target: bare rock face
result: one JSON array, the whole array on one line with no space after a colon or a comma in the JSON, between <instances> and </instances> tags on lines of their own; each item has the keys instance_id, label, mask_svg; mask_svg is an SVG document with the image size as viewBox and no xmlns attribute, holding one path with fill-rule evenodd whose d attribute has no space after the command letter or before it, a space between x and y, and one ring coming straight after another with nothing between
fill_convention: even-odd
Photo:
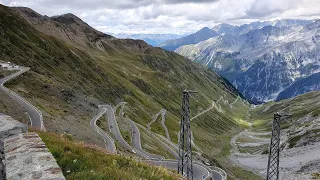
<instances>
[{"instance_id":1,"label":"bare rock face","mask_svg":"<svg viewBox=\"0 0 320 180\"><path fill-rule=\"evenodd\" d=\"M20 122L15 120L9 116L2 114L0 114L0 138L7 138L7 137L21 133L23 133L27 132L27 126L24 124Z\"/></svg>"},{"instance_id":2,"label":"bare rock face","mask_svg":"<svg viewBox=\"0 0 320 180\"><path fill-rule=\"evenodd\" d=\"M49 179L52 180L65 180L61 170L58 165L56 161L52 155L46 147L46 146L37 133L32 132L30 133L23 133L4 139L4 148L6 163L6 172L8 180L17 180L15 179L24 180L36 179L45 180Z\"/></svg>"}]
</instances>

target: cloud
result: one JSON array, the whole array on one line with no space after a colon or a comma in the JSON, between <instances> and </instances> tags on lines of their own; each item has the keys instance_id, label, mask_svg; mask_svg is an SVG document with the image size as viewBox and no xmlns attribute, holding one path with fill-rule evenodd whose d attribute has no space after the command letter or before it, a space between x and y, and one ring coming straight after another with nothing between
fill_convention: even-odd
<instances>
[{"instance_id":1,"label":"cloud","mask_svg":"<svg viewBox=\"0 0 320 180\"><path fill-rule=\"evenodd\" d=\"M0 3L9 6L28 6L41 14L50 16L68 13L72 13L78 16L92 26L103 32L122 33L120 32L135 33L174 33L183 34L195 32L205 26L212 27L218 23L227 23L238 24L247 23L258 20L265 20L287 18L299 18L303 19L320 18L320 0L0 0Z\"/></svg>"},{"instance_id":2,"label":"cloud","mask_svg":"<svg viewBox=\"0 0 320 180\"><path fill-rule=\"evenodd\" d=\"M211 3L219 0L162 0L164 1L159 1L163 3L175 4L190 3L196 4L201 3Z\"/></svg>"},{"instance_id":3,"label":"cloud","mask_svg":"<svg viewBox=\"0 0 320 180\"><path fill-rule=\"evenodd\" d=\"M208 3L218 1L216 0L35 0L31 1L19 0L3 0L3 2L2 3L13 6L19 5L38 4L38 6L53 7L64 7L82 9L92 10L104 8L113 9L128 9L151 5L154 4L160 5L158 4L179 4L190 3L194 4L203 3Z\"/></svg>"},{"instance_id":4,"label":"cloud","mask_svg":"<svg viewBox=\"0 0 320 180\"><path fill-rule=\"evenodd\" d=\"M297 0L273 0L265 1L261 0L257 0L253 2L250 7L246 12L246 14L250 17L263 17L271 15L275 13L279 13L278 14L282 13L287 10L295 8L298 5Z\"/></svg>"}]
</instances>

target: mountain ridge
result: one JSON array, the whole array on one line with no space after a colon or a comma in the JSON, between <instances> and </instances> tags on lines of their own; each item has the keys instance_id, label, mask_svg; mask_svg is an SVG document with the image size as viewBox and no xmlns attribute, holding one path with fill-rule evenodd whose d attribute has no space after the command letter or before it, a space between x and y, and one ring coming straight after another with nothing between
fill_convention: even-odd
<instances>
[{"instance_id":1,"label":"mountain ridge","mask_svg":"<svg viewBox=\"0 0 320 180\"><path fill-rule=\"evenodd\" d=\"M109 33L112 35L117 38L122 39L138 39L143 40L148 43L148 44L156 47L167 40L176 39L181 37L184 35L172 34L143 34L119 33L118 34L114 33Z\"/></svg>"},{"instance_id":2,"label":"mountain ridge","mask_svg":"<svg viewBox=\"0 0 320 180\"><path fill-rule=\"evenodd\" d=\"M104 147L104 142L98 134L90 128L90 121L98 111L98 105L105 104L113 105L119 102L128 102L125 111L126 117L144 127L160 109L166 109L166 119L165 123L172 141L178 143L177 134L179 130L181 103L181 92L185 89L190 89L198 91L197 97L191 99L191 111L195 114L202 112L222 97L227 102L236 102L232 105L235 109L230 109L228 105L221 104L221 108L228 107L221 112L215 109L200 116L192 122L194 141L203 148L203 154L208 154L207 158L224 168L231 170L227 177L241 176L241 172L247 176L251 174L243 170L231 171L234 167L229 163L224 161L227 153L220 150L222 146L228 146L226 132L241 128L245 117L245 111L250 105L240 98L241 94L232 86L220 76L213 71L203 66L193 62L176 53L153 47L141 40L121 39L110 37L73 22L65 24L56 21L44 16L27 16L22 12L0 5L0 60L31 68L29 72L7 83L6 86L23 97L35 106L42 112L45 126L47 131L71 134L76 140L94 144ZM167 152L162 150L151 138L142 135L142 144L149 145L142 148L146 151L165 156ZM166 136L160 122L152 123L151 132ZM130 144L130 128L121 128L121 132ZM100 120L96 123L102 128L107 127L104 121ZM129 152L120 148L121 153L136 156ZM220 154L218 158L211 153L213 149ZM10 103L8 99L0 99L0 102ZM25 116L24 111L18 112ZM224 137L223 141L218 137ZM91 31L86 33L86 29ZM205 145L213 144L209 147Z\"/></svg>"},{"instance_id":3,"label":"mountain ridge","mask_svg":"<svg viewBox=\"0 0 320 180\"><path fill-rule=\"evenodd\" d=\"M295 142L291 133L288 137L289 144L293 147L311 143L319 137L308 139L312 136L318 135L309 130L316 130L311 123L316 123L319 118L319 93L310 93L288 100L267 103L259 106L254 106L245 101L237 89L212 70L196 63L176 53L153 47L140 40L119 39L96 32L80 22L76 19L59 19L55 21L42 16L34 19L30 17L23 17L7 7L0 5L0 56L1 60L19 65L29 66L31 71L6 84L9 89L25 98L42 111L47 130L64 136L67 140L61 145L61 135L42 134L44 139L57 151L58 160L65 157L60 154L68 155L68 161L63 160L63 163L76 165L81 168L83 164L75 163L73 153L79 151L79 146L74 146L70 152L70 139L87 142L105 147L104 141L90 126L90 121L99 111L99 105L108 104L110 109L120 102L126 102L125 108L113 113L122 115L115 117L119 123L120 133L128 144L132 143L130 127L126 121L127 117L142 127L146 127L159 111L166 110L165 120L162 125L160 120L155 119L150 128L152 133L165 137L169 136L173 143L177 144L181 109L181 92L185 89L198 90L198 95L190 99L190 105L191 117L197 117L190 122L193 134L193 143L202 150L201 156L196 152L193 157L202 160L202 155L211 165L223 168L228 174L228 179L262 179L262 178L242 169L229 159L232 149L230 142L238 132L246 129L261 130L270 130L270 126L274 113L280 111L294 114L294 122L288 122L287 130L292 130L290 125L294 123L298 124L292 132L300 134L301 127L305 125L309 127L299 139L299 142ZM246 68L231 60L242 54L238 52L230 52L235 46L238 40L227 34L207 40L218 44L223 40L220 51L215 54L219 58L227 59L226 65L221 67L227 69L229 73L233 73L233 68ZM168 157L168 152L149 136L145 130L141 129L142 149L148 152ZM127 151L116 143L117 148L125 158L117 159L116 169L128 156L136 158L136 153ZM96 125L107 133L110 132L108 123L103 119L96 119ZM6 98L0 98L0 105L12 102ZM23 110L16 110L20 115L28 120ZM256 147L250 148L250 151L265 153ZM68 176L72 176L75 172L67 167ZM77 159L80 163L84 153L80 153ZM92 177L91 169L86 170L88 177ZM256 76L269 72L261 70ZM318 27L314 24L307 29L313 29ZM220 61L215 58L217 66ZM97 164L96 168L105 165ZM8 108L17 109L13 105ZM279 57L275 52L272 56ZM270 38L270 42L277 40ZM242 151L246 154L246 147ZM93 154L88 159L92 160ZM115 164L112 159L110 163Z\"/></svg>"},{"instance_id":4,"label":"mountain ridge","mask_svg":"<svg viewBox=\"0 0 320 180\"><path fill-rule=\"evenodd\" d=\"M194 33L184 37L178 39L166 41L158 46L164 49L173 51L174 50L182 45L191 44L195 44L201 41L206 40L212 37L214 37L218 35L218 33L214 31L207 27L205 27Z\"/></svg>"},{"instance_id":5,"label":"mountain ridge","mask_svg":"<svg viewBox=\"0 0 320 180\"><path fill-rule=\"evenodd\" d=\"M300 77L305 77L317 72L320 67L318 51L319 47L319 19L307 25L287 26L280 25L276 26L268 25L260 29L255 29L239 36L228 34L223 34L209 39L196 44L183 46L177 49L176 52L213 69L226 78L231 82L249 99L256 102L263 102L276 99L278 94ZM273 81L267 82L270 73L275 78ZM267 68L264 74L259 75L265 66ZM274 82L278 85L271 86ZM276 68L281 71L275 71Z\"/></svg>"},{"instance_id":6,"label":"mountain ridge","mask_svg":"<svg viewBox=\"0 0 320 180\"><path fill-rule=\"evenodd\" d=\"M12 7L11 9L19 15L25 19L33 26L37 29L46 34L56 37L61 40L81 46L85 46L86 44L101 38L110 39L115 38L109 35L108 35L96 30L91 27L86 23L76 16L70 13L62 15L49 17L41 15L29 8L23 7Z\"/></svg>"}]
</instances>

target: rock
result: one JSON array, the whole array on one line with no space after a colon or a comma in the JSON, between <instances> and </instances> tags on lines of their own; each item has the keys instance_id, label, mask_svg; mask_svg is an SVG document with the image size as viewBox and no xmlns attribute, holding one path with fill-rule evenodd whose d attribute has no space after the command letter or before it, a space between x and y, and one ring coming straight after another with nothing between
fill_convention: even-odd
<instances>
[{"instance_id":1,"label":"rock","mask_svg":"<svg viewBox=\"0 0 320 180\"><path fill-rule=\"evenodd\" d=\"M5 167L1 159L0 161L0 178L1 180L6 178L5 169Z\"/></svg>"},{"instance_id":2,"label":"rock","mask_svg":"<svg viewBox=\"0 0 320 180\"><path fill-rule=\"evenodd\" d=\"M0 115L0 137L3 138L4 138L21 133L27 132L27 126L24 124L20 122L15 120L9 116L1 114Z\"/></svg>"},{"instance_id":3,"label":"rock","mask_svg":"<svg viewBox=\"0 0 320 180\"><path fill-rule=\"evenodd\" d=\"M316 159L316 160L311 161L306 164L300 168L301 169L297 172L302 172L306 173L311 172L317 172L320 168L320 159Z\"/></svg>"},{"instance_id":4,"label":"rock","mask_svg":"<svg viewBox=\"0 0 320 180\"><path fill-rule=\"evenodd\" d=\"M4 153L4 142L1 138L0 140L0 179L5 179L6 177L5 171L4 158L5 160Z\"/></svg>"}]
</instances>

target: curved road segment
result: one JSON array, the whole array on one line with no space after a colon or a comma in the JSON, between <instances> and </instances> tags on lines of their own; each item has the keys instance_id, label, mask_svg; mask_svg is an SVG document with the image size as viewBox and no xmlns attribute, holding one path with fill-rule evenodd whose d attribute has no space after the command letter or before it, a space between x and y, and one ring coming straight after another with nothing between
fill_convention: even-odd
<instances>
[{"instance_id":1,"label":"curved road segment","mask_svg":"<svg viewBox=\"0 0 320 180\"><path fill-rule=\"evenodd\" d=\"M41 111L34 106L30 103L14 92L4 86L4 84L8 81L17 77L26 72L30 70L30 68L22 67L20 67L13 70L17 70L19 71L15 73L4 78L0 79L0 89L9 95L12 99L16 101L26 109L30 119L31 125L33 127L39 128L41 130L45 131L45 128L43 122L43 117Z\"/></svg>"},{"instance_id":2,"label":"curved road segment","mask_svg":"<svg viewBox=\"0 0 320 180\"><path fill-rule=\"evenodd\" d=\"M115 114L115 110L120 106L123 108L124 103L121 104L123 105L119 104L113 108L109 105L103 105L99 106L100 111L99 114L94 117L91 121L91 126L95 129L99 129L96 125L96 120L100 118L103 114L107 112L107 116L109 129L112 133L117 141L125 148L130 151L140 156L149 159L142 161L152 164L165 167L172 170L177 170L178 164L178 160L167 160L161 159L161 156L154 155L146 152L142 149L141 144L140 134L138 126L144 129L149 135L153 137L158 141L159 141L162 146L167 149L173 154L174 154L175 158L178 158L178 155L175 150L174 150L165 143L163 142L145 127L132 121L132 120L128 119L132 129L132 144L134 148L129 145L123 138L119 129L116 119ZM209 168L202 164L198 162L194 162L193 169L194 179L210 179L212 176L216 180L225 180L226 176L222 175L223 170L217 169L217 170ZM122 109L120 115L123 115Z\"/></svg>"},{"instance_id":3,"label":"curved road segment","mask_svg":"<svg viewBox=\"0 0 320 180\"><path fill-rule=\"evenodd\" d=\"M128 119L129 122L131 126L132 132L132 145L141 152L143 153L151 159L165 159L161 156L152 154L147 152L142 149L141 145L141 141L140 132L136 124L132 120Z\"/></svg>"},{"instance_id":4,"label":"curved road segment","mask_svg":"<svg viewBox=\"0 0 320 180\"><path fill-rule=\"evenodd\" d=\"M152 156L148 156L151 154L146 154L138 149L136 149L132 147L126 142L122 136L118 125L116 120L115 113L116 108L112 108L112 106L110 105L103 105L107 110L107 114L106 114L108 122L109 129L110 131L114 136L117 141L126 149L144 158L151 159L154 157ZM125 103L120 103L122 107L123 107ZM122 110L120 112L121 116L123 115ZM118 107L120 106L115 106Z\"/></svg>"},{"instance_id":5,"label":"curved road segment","mask_svg":"<svg viewBox=\"0 0 320 180\"><path fill-rule=\"evenodd\" d=\"M100 128L96 125L97 120L101 118L102 115L106 113L107 109L107 108L103 106L99 106L100 112L91 120L90 124L91 128L93 128L97 133L101 135L106 145L106 149L111 152L116 153L116 147L113 139L106 133Z\"/></svg>"}]
</instances>

